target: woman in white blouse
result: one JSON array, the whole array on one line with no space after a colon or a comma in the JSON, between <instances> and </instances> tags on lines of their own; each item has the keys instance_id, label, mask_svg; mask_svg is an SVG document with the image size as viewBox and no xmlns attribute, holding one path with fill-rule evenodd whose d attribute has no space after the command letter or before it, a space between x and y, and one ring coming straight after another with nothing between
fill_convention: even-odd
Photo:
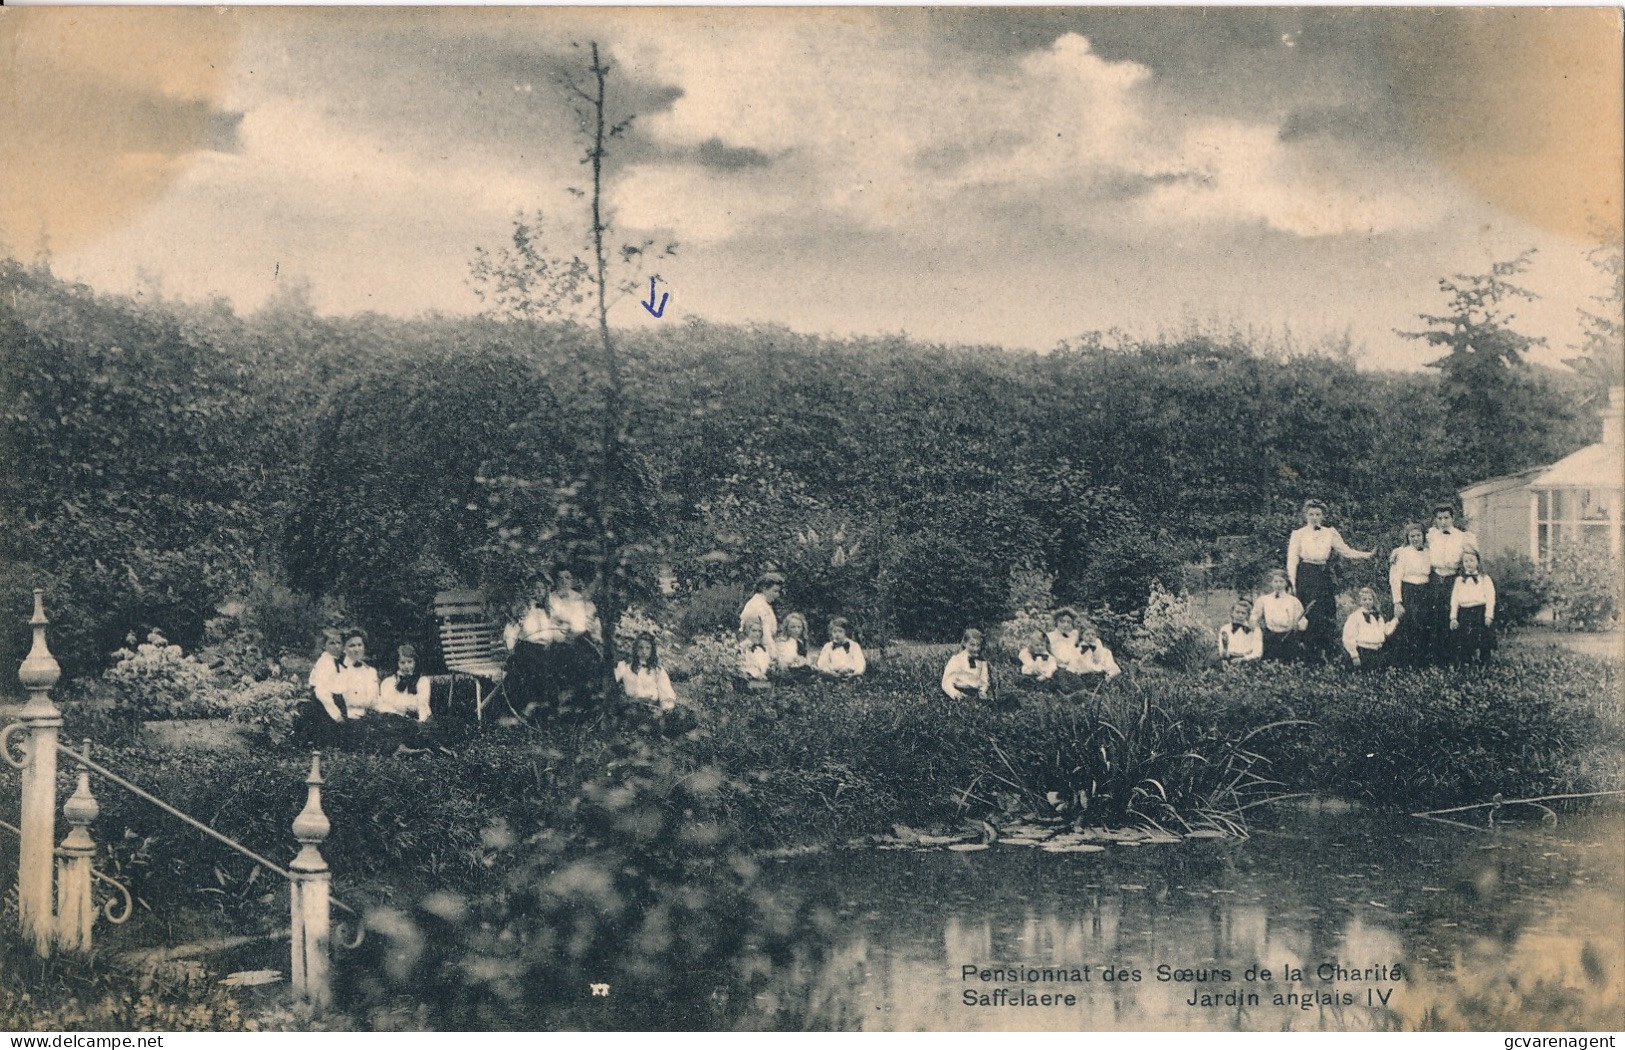
<instances>
[{"instance_id":1,"label":"woman in white blouse","mask_svg":"<svg viewBox=\"0 0 1625 1050\"><path fill-rule=\"evenodd\" d=\"M809 651L808 630L805 617L796 611L787 615L781 623L778 636L775 640L773 663L775 667L784 671L797 672L810 668L812 661Z\"/></svg>"}]
</instances>

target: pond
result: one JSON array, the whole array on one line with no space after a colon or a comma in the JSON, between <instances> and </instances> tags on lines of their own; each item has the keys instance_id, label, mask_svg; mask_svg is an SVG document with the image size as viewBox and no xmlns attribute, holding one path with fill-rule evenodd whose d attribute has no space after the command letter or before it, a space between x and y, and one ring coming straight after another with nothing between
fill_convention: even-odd
<instances>
[{"instance_id":1,"label":"pond","mask_svg":"<svg viewBox=\"0 0 1625 1050\"><path fill-rule=\"evenodd\" d=\"M812 1027L883 1030L1389 1030L1620 1029L1625 1018L1625 810L1561 814L1558 824L1502 826L1492 833L1338 807L1312 805L1275 812L1245 840L1213 840L1065 855L998 845L981 852L850 851L789 859L769 865L771 881L826 901L838 915L837 947L817 972L801 976L810 987Z\"/></svg>"}]
</instances>

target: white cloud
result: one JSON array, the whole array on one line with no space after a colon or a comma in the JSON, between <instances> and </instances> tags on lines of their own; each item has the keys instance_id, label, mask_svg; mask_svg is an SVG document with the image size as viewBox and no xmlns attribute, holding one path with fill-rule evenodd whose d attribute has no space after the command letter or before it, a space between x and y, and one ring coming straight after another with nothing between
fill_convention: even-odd
<instances>
[{"instance_id":1,"label":"white cloud","mask_svg":"<svg viewBox=\"0 0 1625 1050\"><path fill-rule=\"evenodd\" d=\"M1004 69L973 67L958 57L938 56L862 16L833 25L823 19L790 19L765 29L685 23L682 32L629 40L617 47L617 57L639 72L682 89L671 109L646 120L644 132L669 147L691 147L712 139L772 157L772 169L714 173L682 162L649 163L631 170L617 191L623 217L634 225L669 228L690 240L722 240L762 222L809 211L862 229L898 228L928 215L940 221L945 205L1024 201L1056 223L1120 231L1131 218L1138 228L1189 223L1254 224L1303 237L1424 227L1441 211L1435 194L1407 195L1363 173L1369 161L1322 141L1286 143L1272 124L1190 117L1154 99L1152 70L1138 63L1106 59L1074 32Z\"/></svg>"}]
</instances>

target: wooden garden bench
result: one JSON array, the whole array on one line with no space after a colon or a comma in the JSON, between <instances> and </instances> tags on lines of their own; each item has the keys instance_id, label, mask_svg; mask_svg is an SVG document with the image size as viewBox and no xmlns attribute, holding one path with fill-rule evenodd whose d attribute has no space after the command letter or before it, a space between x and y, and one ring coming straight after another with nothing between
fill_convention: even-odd
<instances>
[{"instance_id":1,"label":"wooden garden bench","mask_svg":"<svg viewBox=\"0 0 1625 1050\"><path fill-rule=\"evenodd\" d=\"M476 720L483 720L486 682L500 683L503 677L506 654L500 626L491 622L483 595L476 589L454 589L438 592L433 601L444 663L451 674L453 689L459 675L470 677L474 682Z\"/></svg>"}]
</instances>

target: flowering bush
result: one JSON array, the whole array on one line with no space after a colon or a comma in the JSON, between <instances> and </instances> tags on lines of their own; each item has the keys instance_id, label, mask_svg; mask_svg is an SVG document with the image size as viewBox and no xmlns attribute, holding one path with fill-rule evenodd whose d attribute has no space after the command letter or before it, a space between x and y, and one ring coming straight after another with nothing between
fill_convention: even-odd
<instances>
[{"instance_id":1,"label":"flowering bush","mask_svg":"<svg viewBox=\"0 0 1625 1050\"><path fill-rule=\"evenodd\" d=\"M687 645L673 648L670 652L662 651L661 660L671 677L678 680L702 678L713 684L726 683L736 675L740 661L740 646L733 632L719 632L693 638Z\"/></svg>"},{"instance_id":2,"label":"flowering bush","mask_svg":"<svg viewBox=\"0 0 1625 1050\"><path fill-rule=\"evenodd\" d=\"M291 735L298 703L306 696L306 690L295 682L281 679L269 679L264 681L247 684L232 694L229 701L230 716L233 721L257 727L275 743Z\"/></svg>"},{"instance_id":3,"label":"flowering bush","mask_svg":"<svg viewBox=\"0 0 1625 1050\"><path fill-rule=\"evenodd\" d=\"M105 679L115 689L119 703L145 719L161 719L213 717L223 712L224 698L214 673L199 660L184 653L180 646L171 644L155 628L136 649L122 648L114 653L115 664L105 673Z\"/></svg>"},{"instance_id":4,"label":"flowering bush","mask_svg":"<svg viewBox=\"0 0 1625 1050\"><path fill-rule=\"evenodd\" d=\"M1024 607L1018 609L1012 618L1001 623L993 634L992 647L1000 652L1014 656L1037 634L1048 632L1053 626L1053 619L1046 607L1038 607L1037 611Z\"/></svg>"},{"instance_id":5,"label":"flowering bush","mask_svg":"<svg viewBox=\"0 0 1625 1050\"><path fill-rule=\"evenodd\" d=\"M632 605L625 610L617 624L615 634L616 652L624 656L631 653L633 644L638 635L647 632L654 636L663 661L666 655L675 650L676 635L638 605Z\"/></svg>"},{"instance_id":6,"label":"flowering bush","mask_svg":"<svg viewBox=\"0 0 1625 1050\"><path fill-rule=\"evenodd\" d=\"M1196 669L1208 663L1211 653L1208 631L1193 608L1188 595L1175 595L1154 580L1140 625L1132 631L1127 646L1131 655L1138 659L1177 669Z\"/></svg>"}]
</instances>

